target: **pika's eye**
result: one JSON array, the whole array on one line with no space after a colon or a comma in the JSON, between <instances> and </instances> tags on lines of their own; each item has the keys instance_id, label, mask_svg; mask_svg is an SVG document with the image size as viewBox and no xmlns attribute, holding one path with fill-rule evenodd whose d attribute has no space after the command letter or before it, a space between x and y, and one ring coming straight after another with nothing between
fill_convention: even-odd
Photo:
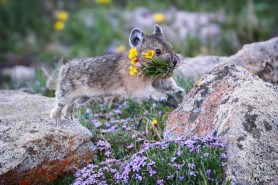
<instances>
[{"instance_id":1,"label":"pika's eye","mask_svg":"<svg viewBox=\"0 0 278 185\"><path fill-rule=\"evenodd\" d=\"M161 50L160 49L156 49L156 51L155 49L156 55L160 55L161 54Z\"/></svg>"}]
</instances>

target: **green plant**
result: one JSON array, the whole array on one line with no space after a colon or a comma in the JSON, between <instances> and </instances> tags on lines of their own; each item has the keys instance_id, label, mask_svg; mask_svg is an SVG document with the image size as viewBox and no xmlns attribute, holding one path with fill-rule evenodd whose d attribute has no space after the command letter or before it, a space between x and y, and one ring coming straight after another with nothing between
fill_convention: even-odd
<instances>
[{"instance_id":1,"label":"green plant","mask_svg":"<svg viewBox=\"0 0 278 185\"><path fill-rule=\"evenodd\" d=\"M149 61L145 64L143 64L141 70L139 74L146 75L152 77L154 77L160 75L163 77L168 76L172 76L174 68L169 65L169 61L167 60L163 60L156 57L155 57Z\"/></svg>"},{"instance_id":2,"label":"green plant","mask_svg":"<svg viewBox=\"0 0 278 185\"><path fill-rule=\"evenodd\" d=\"M28 86L32 93L42 94L42 95L50 97L54 97L54 91L52 90L46 89L46 80L45 76L42 71L37 69L36 72L35 77L36 75L36 80L31 82L27 82L27 86Z\"/></svg>"}]
</instances>

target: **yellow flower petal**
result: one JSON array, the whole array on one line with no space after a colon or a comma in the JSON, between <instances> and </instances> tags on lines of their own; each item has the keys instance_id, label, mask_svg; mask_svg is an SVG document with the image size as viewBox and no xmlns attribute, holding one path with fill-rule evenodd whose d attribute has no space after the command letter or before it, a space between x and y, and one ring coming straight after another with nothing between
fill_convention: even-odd
<instances>
[{"instance_id":1,"label":"yellow flower petal","mask_svg":"<svg viewBox=\"0 0 278 185\"><path fill-rule=\"evenodd\" d=\"M132 59L130 63L130 64L134 64L139 60L137 59L139 58L136 57L132 58Z\"/></svg>"},{"instance_id":2,"label":"yellow flower petal","mask_svg":"<svg viewBox=\"0 0 278 185\"><path fill-rule=\"evenodd\" d=\"M165 20L165 15L162 13L155 13L153 16L153 18L156 24L157 23L163 23Z\"/></svg>"},{"instance_id":3,"label":"yellow flower petal","mask_svg":"<svg viewBox=\"0 0 278 185\"><path fill-rule=\"evenodd\" d=\"M58 31L63 30L65 26L64 27L64 22L60 21L56 21L56 23L54 25L54 29Z\"/></svg>"},{"instance_id":4,"label":"yellow flower petal","mask_svg":"<svg viewBox=\"0 0 278 185\"><path fill-rule=\"evenodd\" d=\"M158 121L155 119L150 123L155 126L156 125L158 124Z\"/></svg>"},{"instance_id":5,"label":"yellow flower petal","mask_svg":"<svg viewBox=\"0 0 278 185\"><path fill-rule=\"evenodd\" d=\"M137 56L137 49L135 48L133 48L129 50L129 58L132 59L136 56Z\"/></svg>"},{"instance_id":6,"label":"yellow flower petal","mask_svg":"<svg viewBox=\"0 0 278 185\"><path fill-rule=\"evenodd\" d=\"M136 67L132 66L129 67L130 71L130 73L129 71L130 75L134 75L134 74L138 73L138 69Z\"/></svg>"},{"instance_id":7,"label":"yellow flower petal","mask_svg":"<svg viewBox=\"0 0 278 185\"><path fill-rule=\"evenodd\" d=\"M145 53L145 57L148 59L152 59L154 55L154 50L147 50Z\"/></svg>"},{"instance_id":8,"label":"yellow flower petal","mask_svg":"<svg viewBox=\"0 0 278 185\"><path fill-rule=\"evenodd\" d=\"M137 73L138 71L138 69L134 67L133 70L134 73Z\"/></svg>"},{"instance_id":9,"label":"yellow flower petal","mask_svg":"<svg viewBox=\"0 0 278 185\"><path fill-rule=\"evenodd\" d=\"M62 21L66 21L68 18L68 13L65 11L57 11L55 15L57 20Z\"/></svg>"},{"instance_id":10,"label":"yellow flower petal","mask_svg":"<svg viewBox=\"0 0 278 185\"><path fill-rule=\"evenodd\" d=\"M96 0L94 1L98 4L110 4L111 2L111 0Z\"/></svg>"}]
</instances>

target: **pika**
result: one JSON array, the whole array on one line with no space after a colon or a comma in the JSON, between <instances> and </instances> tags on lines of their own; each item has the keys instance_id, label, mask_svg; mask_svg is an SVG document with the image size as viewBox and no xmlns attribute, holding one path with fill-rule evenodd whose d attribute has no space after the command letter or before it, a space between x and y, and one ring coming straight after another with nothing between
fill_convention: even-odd
<instances>
[{"instance_id":1,"label":"pika","mask_svg":"<svg viewBox=\"0 0 278 185\"><path fill-rule=\"evenodd\" d=\"M58 123L60 122L62 109L66 106L65 118L72 118L73 107L75 99L84 96L94 97L101 96L111 96L120 95L132 98L147 99L151 98L157 101L163 101L167 99L167 94L172 93L180 93L184 91L181 87L178 87L172 76L165 77L159 76L155 77L137 76L131 76L129 73L129 68L130 60L128 57L128 52L122 52L122 53L106 55L92 58L85 58L73 59L61 67L57 83L56 94L56 103L55 107L50 114L50 118ZM165 39L162 29L157 25L155 25L153 35L146 35L138 28L133 29L129 37L129 43L132 48L136 47L137 51L140 52L145 51L150 49L155 51L155 57L161 57L169 62L172 67L177 66L180 62L179 58L173 50L172 46Z\"/></svg>"}]
</instances>

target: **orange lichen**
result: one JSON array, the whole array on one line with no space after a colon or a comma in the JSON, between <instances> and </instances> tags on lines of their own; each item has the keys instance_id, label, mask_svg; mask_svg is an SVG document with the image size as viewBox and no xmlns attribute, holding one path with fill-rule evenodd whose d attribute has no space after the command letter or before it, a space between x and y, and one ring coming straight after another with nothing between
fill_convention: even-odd
<instances>
[{"instance_id":1,"label":"orange lichen","mask_svg":"<svg viewBox=\"0 0 278 185\"><path fill-rule=\"evenodd\" d=\"M31 183L28 179L24 179L22 180L21 180L19 184L22 185L30 185Z\"/></svg>"},{"instance_id":2,"label":"orange lichen","mask_svg":"<svg viewBox=\"0 0 278 185\"><path fill-rule=\"evenodd\" d=\"M57 179L57 175L55 174L51 174L48 176L51 181L53 181Z\"/></svg>"}]
</instances>

